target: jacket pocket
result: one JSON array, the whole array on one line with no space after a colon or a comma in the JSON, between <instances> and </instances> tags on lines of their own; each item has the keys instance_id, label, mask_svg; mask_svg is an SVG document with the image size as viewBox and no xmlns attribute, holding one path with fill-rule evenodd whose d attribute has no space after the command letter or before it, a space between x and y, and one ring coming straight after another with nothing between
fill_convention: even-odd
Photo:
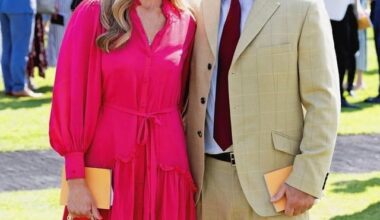
<instances>
[{"instance_id":1,"label":"jacket pocket","mask_svg":"<svg viewBox=\"0 0 380 220\"><path fill-rule=\"evenodd\" d=\"M286 135L276 131L273 131L271 132L273 144L275 149L279 151L284 152L291 155L295 155L300 154L300 141L295 140L290 137L289 137Z\"/></svg>"}]
</instances>

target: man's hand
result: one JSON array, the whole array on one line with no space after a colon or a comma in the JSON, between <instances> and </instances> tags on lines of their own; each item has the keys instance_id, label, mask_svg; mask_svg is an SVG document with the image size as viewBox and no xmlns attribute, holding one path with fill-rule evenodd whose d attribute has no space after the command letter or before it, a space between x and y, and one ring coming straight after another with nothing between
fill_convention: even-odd
<instances>
[{"instance_id":1,"label":"man's hand","mask_svg":"<svg viewBox=\"0 0 380 220\"><path fill-rule=\"evenodd\" d=\"M285 196L287 200L285 208L285 215L290 216L296 216L301 214L308 210L313 206L315 201L315 197L312 196L295 188L290 186L285 183L280 187L280 188L278 192L272 197L271 202L275 202L279 200L283 197Z\"/></svg>"}]
</instances>

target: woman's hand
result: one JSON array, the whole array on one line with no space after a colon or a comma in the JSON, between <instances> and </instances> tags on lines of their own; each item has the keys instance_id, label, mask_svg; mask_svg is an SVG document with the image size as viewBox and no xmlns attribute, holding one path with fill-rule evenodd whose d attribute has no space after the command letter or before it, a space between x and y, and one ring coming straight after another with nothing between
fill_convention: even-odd
<instances>
[{"instance_id":1,"label":"woman's hand","mask_svg":"<svg viewBox=\"0 0 380 220\"><path fill-rule=\"evenodd\" d=\"M97 220L101 220L102 218L97 208L90 191L89 190L84 179L74 179L72 180L68 180L69 191L67 209L71 216L76 217L87 217L92 218Z\"/></svg>"}]
</instances>

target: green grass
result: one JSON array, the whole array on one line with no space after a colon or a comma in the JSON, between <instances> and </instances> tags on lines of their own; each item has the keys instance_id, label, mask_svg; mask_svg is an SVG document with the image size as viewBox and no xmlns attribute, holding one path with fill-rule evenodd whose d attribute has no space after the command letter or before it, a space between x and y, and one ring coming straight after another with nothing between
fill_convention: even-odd
<instances>
[{"instance_id":1,"label":"green grass","mask_svg":"<svg viewBox=\"0 0 380 220\"><path fill-rule=\"evenodd\" d=\"M48 123L50 111L51 91L54 79L54 69L49 69L47 73L47 79L42 79L37 77L35 80L40 92L44 92L44 97L37 99L21 98L17 99L5 97L1 92L0 99L0 151L30 150L45 149L49 149L48 132ZM348 97L348 101L358 104L362 107L360 110L351 110L343 109L339 126L339 134L343 135L352 134L363 134L380 133L380 105L371 105L362 103L367 97L377 95L378 79L376 58L375 53L373 40L371 38L372 33L370 33L370 38L368 42L369 58L369 71L365 74L364 79L366 86L364 90L358 91L356 97ZM0 76L0 91L3 91L3 84Z\"/></svg>"},{"instance_id":2,"label":"green grass","mask_svg":"<svg viewBox=\"0 0 380 220\"><path fill-rule=\"evenodd\" d=\"M311 220L323 220L327 219L338 220L378 220L380 215L380 172L365 174L331 174L326 189L326 194L324 198L318 202L311 212ZM59 196L59 189L48 189L46 190L26 191L10 192L0 193L0 219L5 220L10 220L14 219L21 220L39 220L43 219L56 220L60 219L62 214L62 207L58 206Z\"/></svg>"},{"instance_id":3,"label":"green grass","mask_svg":"<svg viewBox=\"0 0 380 220\"><path fill-rule=\"evenodd\" d=\"M360 110L344 109L342 111L339 127L339 134L347 135L348 134L361 134L376 133L380 133L380 104L374 105L362 103L366 98L376 96L378 91L379 83L379 78L376 54L373 38L373 33L369 30L368 51L368 71L364 77L364 81L366 85L366 88L357 92L355 97L347 97L347 99L350 103L354 103L360 106L362 108Z\"/></svg>"},{"instance_id":4,"label":"green grass","mask_svg":"<svg viewBox=\"0 0 380 220\"><path fill-rule=\"evenodd\" d=\"M58 205L59 197L59 191L56 189L46 189L48 190L24 191L10 192L0 193L0 219L3 220L55 220L62 219L61 217L64 210Z\"/></svg>"},{"instance_id":5,"label":"green grass","mask_svg":"<svg viewBox=\"0 0 380 220\"><path fill-rule=\"evenodd\" d=\"M380 172L373 172L375 173L359 174L332 174L330 175L326 189L325 196L321 201L319 201L311 212L312 219L317 220L329 219L336 220L376 220L380 219Z\"/></svg>"},{"instance_id":6,"label":"green grass","mask_svg":"<svg viewBox=\"0 0 380 220\"><path fill-rule=\"evenodd\" d=\"M43 97L37 99L23 98L13 98L5 97L3 92L1 92L0 99L0 151L28 150L45 149L49 148L48 131L48 124L50 111L51 93L54 77L54 69L49 69L47 72L47 79L42 79L37 77L35 81L39 88L38 91L44 93ZM3 84L0 76L0 90L3 90Z\"/></svg>"}]
</instances>

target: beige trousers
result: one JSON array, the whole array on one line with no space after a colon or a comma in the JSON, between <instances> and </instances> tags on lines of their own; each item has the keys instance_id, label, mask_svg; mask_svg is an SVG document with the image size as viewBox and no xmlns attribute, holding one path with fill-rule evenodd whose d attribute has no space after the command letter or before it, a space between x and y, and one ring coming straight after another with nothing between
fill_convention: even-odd
<instances>
[{"instance_id":1,"label":"beige trousers","mask_svg":"<svg viewBox=\"0 0 380 220\"><path fill-rule=\"evenodd\" d=\"M205 166L206 164L204 182L201 200L197 207L198 215L198 220L274 220L305 220L309 219L308 213L294 217L288 217L283 215L271 217L262 217L255 213L247 201L241 188L237 173L236 168L229 163L214 159L206 156Z\"/></svg>"}]
</instances>

